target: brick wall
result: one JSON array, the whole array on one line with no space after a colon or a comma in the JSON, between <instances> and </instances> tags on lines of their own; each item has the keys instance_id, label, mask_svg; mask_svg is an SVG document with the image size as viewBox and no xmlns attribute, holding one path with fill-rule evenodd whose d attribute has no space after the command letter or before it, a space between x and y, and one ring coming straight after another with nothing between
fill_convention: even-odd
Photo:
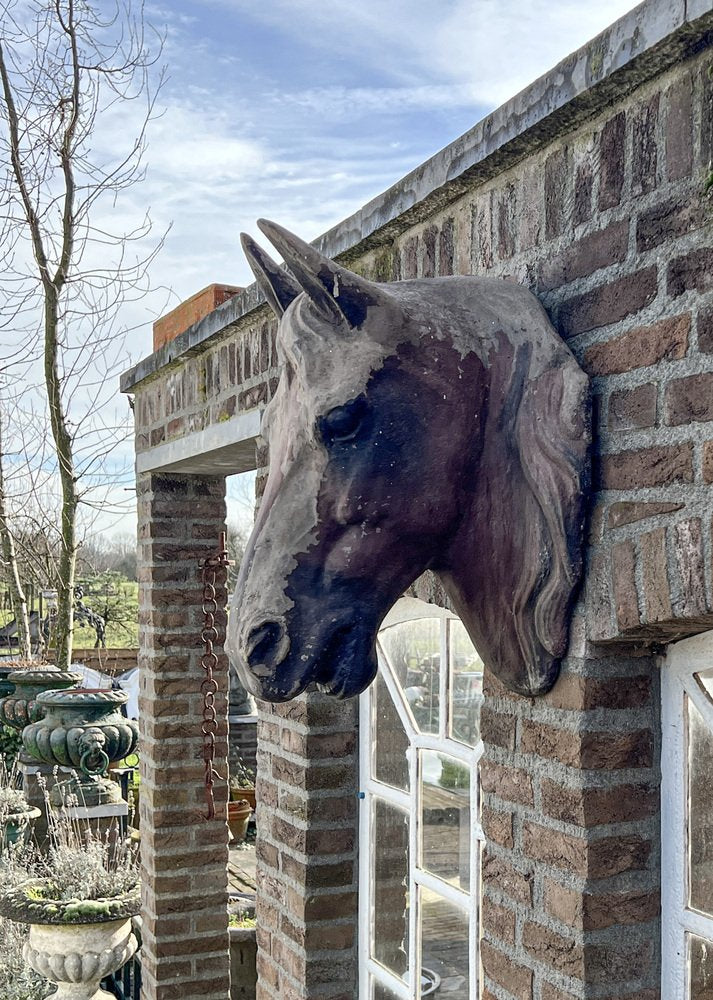
<instances>
[{"instance_id":1,"label":"brick wall","mask_svg":"<svg viewBox=\"0 0 713 1000\"><path fill-rule=\"evenodd\" d=\"M616 72L591 87L475 166L456 167L464 153L461 139L452 145L447 184L413 203L414 177L383 199L406 208L368 234L369 208L321 241L356 269L380 281L468 273L497 275L526 284L537 296L591 378L595 402L594 483L584 584L562 677L548 698L532 701L507 694L488 676L483 711L483 820L486 836L482 922L485 1000L656 1000L659 962L658 679L651 655L661 642L713 627L713 554L710 489L713 479L713 205L704 188L713 155L713 17L710 10ZM354 996L356 893L355 707L328 704L311 696L261 713L259 768L259 963L261 997ZM197 330L158 357L151 374L134 380L139 453L266 403L278 377L274 322L251 290L220 308L225 319L200 341ZM179 934L190 935L205 898L174 900L158 875L171 860L173 840L204 851L201 828L181 820L173 805L170 831L147 841L148 982L146 1000L163 995ZM153 732L170 709L164 686L195 670L196 653L178 642L168 657L155 630L144 629L144 711L148 721L145 773L159 790L170 781ZM161 561L161 535L144 542L151 593L168 586L189 618L195 614L188 582ZM174 488L191 489L189 481L156 478L141 520L147 532ZM195 529L181 498L166 537L180 547ZM433 579L418 584L418 595L439 599ZM260 491L268 456L261 448L256 458ZM488 148L506 115L495 112ZM181 903L181 920L171 924L171 905ZM183 966L197 975L195 960L182 955Z\"/></svg>"},{"instance_id":2,"label":"brick wall","mask_svg":"<svg viewBox=\"0 0 713 1000\"><path fill-rule=\"evenodd\" d=\"M353 1000L357 985L356 924L357 896L357 798L358 766L356 701L344 703L311 693L283 706L262 705L259 729L257 806L258 844L258 1000L288 997L301 1000L323 997L333 1000Z\"/></svg>"},{"instance_id":3,"label":"brick wall","mask_svg":"<svg viewBox=\"0 0 713 1000\"><path fill-rule=\"evenodd\" d=\"M168 1000L180 994L182 1000L227 996L228 980L226 781L218 780L215 787L217 818L206 822L203 779L201 669L202 592L198 560L213 554L225 522L224 479L181 476L144 476L138 481L141 774L140 811L143 884L142 996L148 1000ZM216 768L223 777L227 772L227 661L219 644ZM224 579L216 597L222 612L216 623L224 631L226 595Z\"/></svg>"}]
</instances>

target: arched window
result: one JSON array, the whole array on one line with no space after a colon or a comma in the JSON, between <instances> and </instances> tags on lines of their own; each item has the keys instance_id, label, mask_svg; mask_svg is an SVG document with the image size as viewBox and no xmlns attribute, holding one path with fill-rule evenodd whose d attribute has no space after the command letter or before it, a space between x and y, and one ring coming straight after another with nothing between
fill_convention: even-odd
<instances>
[{"instance_id":1,"label":"arched window","mask_svg":"<svg viewBox=\"0 0 713 1000\"><path fill-rule=\"evenodd\" d=\"M452 1000L477 1000L480 991L478 958L481 833L477 771L481 748L479 729L483 664L459 619L453 613L411 598L400 599L385 620L378 638L379 671L375 682L360 699L360 1000L419 1000L442 988Z\"/></svg>"}]
</instances>

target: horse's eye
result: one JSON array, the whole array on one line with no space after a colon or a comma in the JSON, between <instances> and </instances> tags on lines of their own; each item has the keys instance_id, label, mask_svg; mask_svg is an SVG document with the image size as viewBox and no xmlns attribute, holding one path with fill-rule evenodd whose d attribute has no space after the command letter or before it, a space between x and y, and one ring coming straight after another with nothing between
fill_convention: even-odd
<instances>
[{"instance_id":1,"label":"horse's eye","mask_svg":"<svg viewBox=\"0 0 713 1000\"><path fill-rule=\"evenodd\" d=\"M356 435L362 423L365 407L363 400L357 400L352 403L334 408L319 420L319 426L320 434L325 443L342 442L352 440Z\"/></svg>"}]
</instances>

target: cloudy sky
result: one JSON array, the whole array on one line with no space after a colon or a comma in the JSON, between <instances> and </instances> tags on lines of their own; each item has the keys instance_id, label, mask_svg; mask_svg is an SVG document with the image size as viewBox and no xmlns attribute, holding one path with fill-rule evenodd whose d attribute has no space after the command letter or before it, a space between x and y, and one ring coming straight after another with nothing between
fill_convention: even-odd
<instances>
[{"instance_id":1,"label":"cloudy sky","mask_svg":"<svg viewBox=\"0 0 713 1000\"><path fill-rule=\"evenodd\" d=\"M299 0L146 0L146 18L165 38L161 62L167 74L149 130L145 180L113 203L101 205L98 228L127 230L140 225L148 206L156 235L167 231L164 247L151 267L152 292L122 307L121 318L130 331L119 367L125 369L151 352L151 324L158 316L213 281L241 285L253 280L238 245L241 230L260 236L254 222L260 215L274 219L310 240L345 218L636 5L626 0L600 0L596 5L574 0ZM99 157L108 159L129 147L142 110L133 102L101 114L95 138ZM133 449L129 441L112 455L109 479L121 480L114 497L124 503L133 480ZM106 532L135 530L134 515L106 516L96 526ZM115 392L116 377L112 374L103 405L124 417L128 403ZM246 520L245 485L236 488L235 514Z\"/></svg>"}]
</instances>

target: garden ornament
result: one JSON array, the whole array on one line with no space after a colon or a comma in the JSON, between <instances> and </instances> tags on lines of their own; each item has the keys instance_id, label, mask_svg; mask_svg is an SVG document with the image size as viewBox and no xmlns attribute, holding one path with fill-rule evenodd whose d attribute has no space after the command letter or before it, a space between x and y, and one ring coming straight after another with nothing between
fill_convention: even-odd
<instances>
[{"instance_id":1,"label":"garden ornament","mask_svg":"<svg viewBox=\"0 0 713 1000\"><path fill-rule=\"evenodd\" d=\"M583 536L589 477L590 409L588 381L535 297L524 287L503 279L460 276L376 283L351 272L273 222L258 225L285 260L289 272L280 267L246 235L242 244L262 292L279 319L277 344L282 376L264 415L261 433L270 445L269 476L232 601L227 648L246 688L259 698L276 702L292 699L312 683L338 698L359 694L376 675L376 631L393 604L425 569L437 574L484 662L511 690L530 696L546 693L554 683L567 646L570 611L581 574Z\"/></svg>"}]
</instances>

